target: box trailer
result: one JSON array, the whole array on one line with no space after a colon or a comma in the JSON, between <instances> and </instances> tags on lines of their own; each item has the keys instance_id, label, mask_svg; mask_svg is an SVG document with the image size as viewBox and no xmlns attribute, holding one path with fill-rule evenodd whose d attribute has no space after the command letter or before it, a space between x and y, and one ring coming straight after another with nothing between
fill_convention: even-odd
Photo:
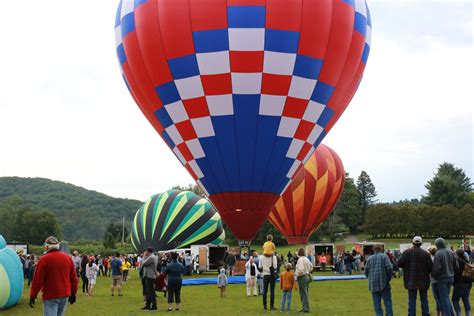
<instances>
[{"instance_id":1,"label":"box trailer","mask_svg":"<svg viewBox=\"0 0 474 316\"><path fill-rule=\"evenodd\" d=\"M311 255L313 258L313 262L314 268L318 270L322 268L321 266L320 259L322 256L326 256L326 268L335 269L335 262L334 257L335 245L330 243L319 243L307 245L306 250L306 254L307 256Z\"/></svg>"},{"instance_id":2,"label":"box trailer","mask_svg":"<svg viewBox=\"0 0 474 316\"><path fill-rule=\"evenodd\" d=\"M206 245L191 245L191 255L197 266L198 273L216 271L225 265L224 258L225 254L229 248L227 245L215 245L210 244Z\"/></svg>"},{"instance_id":3,"label":"box trailer","mask_svg":"<svg viewBox=\"0 0 474 316\"><path fill-rule=\"evenodd\" d=\"M366 257L370 256L370 255L374 254L374 249L373 249L375 244L381 244L382 246L383 251L385 250L384 247L384 243L370 242L356 242L358 243L354 243L354 249L360 254Z\"/></svg>"}]
</instances>

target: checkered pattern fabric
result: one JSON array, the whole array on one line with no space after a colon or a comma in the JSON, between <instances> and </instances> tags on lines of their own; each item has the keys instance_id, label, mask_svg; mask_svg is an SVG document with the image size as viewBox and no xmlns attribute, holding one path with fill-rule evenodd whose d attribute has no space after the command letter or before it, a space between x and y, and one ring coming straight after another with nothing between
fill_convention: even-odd
<instances>
[{"instance_id":1,"label":"checkered pattern fabric","mask_svg":"<svg viewBox=\"0 0 474 316\"><path fill-rule=\"evenodd\" d=\"M347 106L358 86L369 54L371 23L365 0L339 0L327 1L305 0L122 0L118 8L115 28L117 53L124 79L132 95L145 115L207 195L225 192L269 192L280 195L298 168L308 159Z\"/></svg>"}]
</instances>

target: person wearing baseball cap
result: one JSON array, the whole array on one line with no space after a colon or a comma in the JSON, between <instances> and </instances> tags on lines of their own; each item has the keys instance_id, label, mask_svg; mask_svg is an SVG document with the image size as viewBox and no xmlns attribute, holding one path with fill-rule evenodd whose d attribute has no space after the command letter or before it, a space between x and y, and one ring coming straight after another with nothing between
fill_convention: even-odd
<instances>
[{"instance_id":1,"label":"person wearing baseball cap","mask_svg":"<svg viewBox=\"0 0 474 316\"><path fill-rule=\"evenodd\" d=\"M421 308L423 316L429 315L429 307L427 294L430 284L430 276L433 266L431 258L428 252L421 248L423 242L421 236L415 236L412 241L413 247L403 252L397 263L397 266L404 269L404 285L408 292L409 299L408 310L408 316L412 316L416 315L416 302L418 291L420 294Z\"/></svg>"},{"instance_id":2,"label":"person wearing baseball cap","mask_svg":"<svg viewBox=\"0 0 474 316\"><path fill-rule=\"evenodd\" d=\"M77 276L75 267L71 257L64 253L59 251L59 242L56 237L50 236L45 241L44 247L46 252L38 261L30 291L30 307L34 309L36 297L41 289L44 305L44 315L64 315L67 302L74 304L76 300L76 295L78 284Z\"/></svg>"}]
</instances>

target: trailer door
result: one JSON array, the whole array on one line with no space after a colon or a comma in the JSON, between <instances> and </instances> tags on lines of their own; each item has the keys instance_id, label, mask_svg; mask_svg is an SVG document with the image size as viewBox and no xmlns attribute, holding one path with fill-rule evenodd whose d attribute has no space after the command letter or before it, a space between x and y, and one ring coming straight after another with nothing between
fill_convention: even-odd
<instances>
[{"instance_id":1,"label":"trailer door","mask_svg":"<svg viewBox=\"0 0 474 316\"><path fill-rule=\"evenodd\" d=\"M207 271L209 270L208 253L208 248L204 246L199 248L199 270L202 271Z\"/></svg>"}]
</instances>

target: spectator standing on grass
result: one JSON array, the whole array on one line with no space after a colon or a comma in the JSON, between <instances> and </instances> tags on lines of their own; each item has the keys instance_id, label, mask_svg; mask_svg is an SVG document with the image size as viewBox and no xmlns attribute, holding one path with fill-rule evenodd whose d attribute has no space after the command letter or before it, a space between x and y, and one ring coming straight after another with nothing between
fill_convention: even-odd
<instances>
[{"instance_id":1,"label":"spectator standing on grass","mask_svg":"<svg viewBox=\"0 0 474 316\"><path fill-rule=\"evenodd\" d=\"M300 248L298 251L299 258L296 264L295 274L297 277L299 290L300 292L300 297L302 305L302 310L299 312L309 313L310 310L309 305L309 298L308 294L309 288L309 283L312 282L312 276L313 266L311 262L305 257L303 248Z\"/></svg>"},{"instance_id":2,"label":"spectator standing on grass","mask_svg":"<svg viewBox=\"0 0 474 316\"><path fill-rule=\"evenodd\" d=\"M287 312L290 312L291 303L292 295L292 290L297 288L295 280L295 276L293 272L292 271L292 267L291 263L287 263L285 266L285 270L280 276L280 286L282 291L281 312L284 312L285 306L285 302L287 307Z\"/></svg>"},{"instance_id":3,"label":"spectator standing on grass","mask_svg":"<svg viewBox=\"0 0 474 316\"><path fill-rule=\"evenodd\" d=\"M270 256L262 255L259 259L259 268L263 274L263 291L262 295L263 301L263 307L265 311L267 308L267 292L270 287L270 310L275 310L274 304L275 292L275 285L276 279L275 272L277 264L276 256Z\"/></svg>"},{"instance_id":4,"label":"spectator standing on grass","mask_svg":"<svg viewBox=\"0 0 474 316\"><path fill-rule=\"evenodd\" d=\"M76 295L78 284L76 269L70 256L64 253L59 251L59 242L56 237L51 236L46 239L44 248L46 252L40 259L37 265L33 281L30 290L30 307L34 308L36 298L40 290L42 291L42 296L44 303L44 315L55 315L62 316L65 312L67 302L74 304L76 300Z\"/></svg>"},{"instance_id":5,"label":"spectator standing on grass","mask_svg":"<svg viewBox=\"0 0 474 316\"><path fill-rule=\"evenodd\" d=\"M105 256L102 262L104 270L104 271L103 275L106 276L108 276L108 260L109 260L107 256Z\"/></svg>"},{"instance_id":6,"label":"spectator standing on grass","mask_svg":"<svg viewBox=\"0 0 474 316\"><path fill-rule=\"evenodd\" d=\"M81 259L77 250L76 249L73 253L72 258L77 275L78 277L79 275L80 265L82 260Z\"/></svg>"},{"instance_id":7,"label":"spectator standing on grass","mask_svg":"<svg viewBox=\"0 0 474 316\"><path fill-rule=\"evenodd\" d=\"M157 259L153 252L153 248L148 248L144 253L143 260L141 266L142 272L142 276L144 280L146 297L146 303L142 310L157 310L157 305L155 293L155 282L157 271Z\"/></svg>"},{"instance_id":8,"label":"spectator standing on grass","mask_svg":"<svg viewBox=\"0 0 474 316\"><path fill-rule=\"evenodd\" d=\"M185 272L185 268L182 264L178 262L178 254L174 252L171 255L171 263L167 265L164 272L168 278L168 311L172 311L173 303L177 304L176 305L175 309L179 311L181 300L182 276Z\"/></svg>"},{"instance_id":9,"label":"spectator standing on grass","mask_svg":"<svg viewBox=\"0 0 474 316\"><path fill-rule=\"evenodd\" d=\"M458 262L453 252L449 249L447 249L445 240L442 238L435 239L435 244L437 248L433 261L432 277L436 280L437 284L441 309L443 315L454 315L453 309L450 298L450 292L454 279L455 274L459 268Z\"/></svg>"},{"instance_id":10,"label":"spectator standing on grass","mask_svg":"<svg viewBox=\"0 0 474 316\"><path fill-rule=\"evenodd\" d=\"M190 253L188 253L185 255L184 262L185 260L186 275L191 276L192 274L192 257Z\"/></svg>"},{"instance_id":11,"label":"spectator standing on grass","mask_svg":"<svg viewBox=\"0 0 474 316\"><path fill-rule=\"evenodd\" d=\"M382 252L384 248L379 243L374 246L374 254L369 257L365 266L364 272L368 279L369 290L372 294L373 303L376 316L383 316L382 301L383 300L385 307L385 316L393 316L393 312L392 303L390 282L393 271L393 266L388 256Z\"/></svg>"},{"instance_id":12,"label":"spectator standing on grass","mask_svg":"<svg viewBox=\"0 0 474 316\"><path fill-rule=\"evenodd\" d=\"M433 276L430 273L430 280L432 292L434 298L436 303L437 316L442 316L441 313L441 307L438 290L437 283ZM430 246L428 250L430 257L432 261L434 260L434 256L437 250L438 249L434 246Z\"/></svg>"},{"instance_id":13,"label":"spectator standing on grass","mask_svg":"<svg viewBox=\"0 0 474 316\"><path fill-rule=\"evenodd\" d=\"M422 316L429 316L429 308L427 292L430 285L430 274L433 268L433 264L428 252L421 248L422 244L422 238L419 236L415 236L412 241L413 246L409 249L405 250L398 261L397 266L404 269L404 285L408 292L409 299L408 310L408 316L412 316L416 315L416 303L418 292L420 296Z\"/></svg>"},{"instance_id":14,"label":"spectator standing on grass","mask_svg":"<svg viewBox=\"0 0 474 316\"><path fill-rule=\"evenodd\" d=\"M249 259L246 263L245 266L246 271L245 274L246 286L247 296L257 296L257 285L256 280L258 272L258 268L254 261L253 257L251 255Z\"/></svg>"},{"instance_id":15,"label":"spectator standing on grass","mask_svg":"<svg viewBox=\"0 0 474 316\"><path fill-rule=\"evenodd\" d=\"M232 276L233 274L234 267L236 263L236 258L233 252L229 252L225 260L225 262L227 266L229 271L229 275Z\"/></svg>"},{"instance_id":16,"label":"spectator standing on grass","mask_svg":"<svg viewBox=\"0 0 474 316\"><path fill-rule=\"evenodd\" d=\"M224 268L220 269L220 274L218 275L217 282L217 286L220 290L220 297L223 298L226 296L226 289L228 285L228 279Z\"/></svg>"},{"instance_id":17,"label":"spectator standing on grass","mask_svg":"<svg viewBox=\"0 0 474 316\"><path fill-rule=\"evenodd\" d=\"M88 282L88 287L87 294L88 296L92 296L94 285L95 287L97 277L99 272L99 268L96 263L92 260L86 265L86 274Z\"/></svg>"},{"instance_id":18,"label":"spectator standing on grass","mask_svg":"<svg viewBox=\"0 0 474 316\"><path fill-rule=\"evenodd\" d=\"M113 257L110 262L110 266L112 278L111 293L112 296L114 296L114 291L116 287L118 290L118 296L122 296L122 273L121 269L122 263L120 259L120 255L121 254L117 253Z\"/></svg>"},{"instance_id":19,"label":"spectator standing on grass","mask_svg":"<svg viewBox=\"0 0 474 316\"><path fill-rule=\"evenodd\" d=\"M128 258L125 258L123 262L122 263L122 280L123 282L127 282L129 273L129 269L131 268L131 264Z\"/></svg>"},{"instance_id":20,"label":"spectator standing on grass","mask_svg":"<svg viewBox=\"0 0 474 316\"><path fill-rule=\"evenodd\" d=\"M470 264L467 256L463 249L459 249L456 251L456 255L458 262L459 268L455 274L454 279L454 286L453 290L452 301L456 315L457 316L462 316L461 311L460 300L462 299L464 306L465 311L465 315L471 316L470 294L472 286L472 281L463 277L462 274L466 264Z\"/></svg>"},{"instance_id":21,"label":"spectator standing on grass","mask_svg":"<svg viewBox=\"0 0 474 316\"><path fill-rule=\"evenodd\" d=\"M80 271L80 275L82 282L82 292L85 294L89 293L88 292L88 280L86 272L86 268L89 262L89 259L87 255L83 254L81 260Z\"/></svg>"}]
</instances>

